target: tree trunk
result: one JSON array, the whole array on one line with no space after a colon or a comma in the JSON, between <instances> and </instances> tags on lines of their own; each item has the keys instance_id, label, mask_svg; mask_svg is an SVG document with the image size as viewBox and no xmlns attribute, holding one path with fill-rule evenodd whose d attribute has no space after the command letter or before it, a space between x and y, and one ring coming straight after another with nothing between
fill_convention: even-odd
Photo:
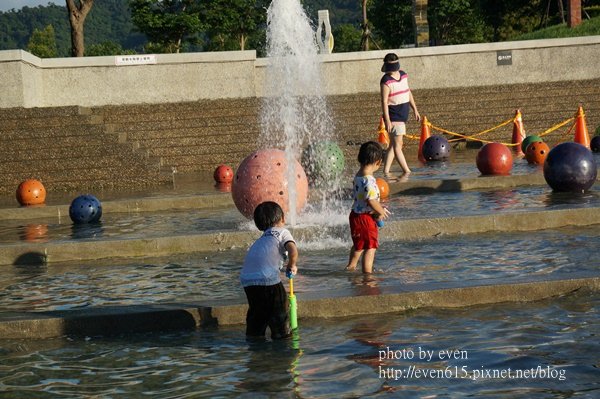
<instances>
[{"instance_id":1,"label":"tree trunk","mask_svg":"<svg viewBox=\"0 0 600 399\"><path fill-rule=\"evenodd\" d=\"M69 18L71 29L72 56L77 57L83 57L85 48L84 43L84 23L87 16L93 5L94 0L79 0L79 5L76 4L75 0L66 0L67 9L69 13Z\"/></svg>"},{"instance_id":2,"label":"tree trunk","mask_svg":"<svg viewBox=\"0 0 600 399\"><path fill-rule=\"evenodd\" d=\"M361 49L364 51L369 51L369 45L370 31L368 26L367 11L367 0L362 0L362 15L363 17L362 28Z\"/></svg>"}]
</instances>

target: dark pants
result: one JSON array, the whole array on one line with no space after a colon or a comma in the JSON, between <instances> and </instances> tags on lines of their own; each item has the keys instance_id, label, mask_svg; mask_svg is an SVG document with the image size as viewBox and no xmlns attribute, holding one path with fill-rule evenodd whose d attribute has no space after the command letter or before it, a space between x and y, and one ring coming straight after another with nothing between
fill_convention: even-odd
<instances>
[{"instance_id":1,"label":"dark pants","mask_svg":"<svg viewBox=\"0 0 600 399\"><path fill-rule=\"evenodd\" d=\"M288 297L282 282L269 286L252 286L244 287L249 306L246 318L247 327L246 332L246 336L259 337L265 337L267 325L270 329L272 339L282 339L290 336L290 332L288 310L289 308Z\"/></svg>"}]
</instances>

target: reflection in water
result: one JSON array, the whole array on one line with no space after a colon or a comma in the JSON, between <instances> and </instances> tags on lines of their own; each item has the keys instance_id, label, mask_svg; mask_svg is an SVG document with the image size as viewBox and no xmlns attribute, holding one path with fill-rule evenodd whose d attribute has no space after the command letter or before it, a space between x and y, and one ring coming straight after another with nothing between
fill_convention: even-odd
<instances>
[{"instance_id":1,"label":"reflection in water","mask_svg":"<svg viewBox=\"0 0 600 399\"><path fill-rule=\"evenodd\" d=\"M390 390L409 398L436 395L442 392L449 397L598 397L598 361L600 325L600 296L585 291L567 297L527 303L512 303L456 309L422 310L347 318L303 320L300 329L300 350L294 349L291 341L248 343L241 327L157 334L137 334L114 338L58 339L38 341L4 340L0 343L0 391L7 397L124 397L133 399L147 397L210 397L233 398L275 397L338 398L356 397L387 398ZM520 370L541 367L564 373L565 379L549 378L509 379L401 378L397 380L380 375L379 366L404 370L411 366L422 369L441 370L455 367ZM413 350L414 358L381 355L387 348L398 354ZM440 358L440 351L456 351L462 355L457 358ZM431 359L419 359L419 349L433 352Z\"/></svg>"},{"instance_id":2,"label":"reflection in water","mask_svg":"<svg viewBox=\"0 0 600 399\"><path fill-rule=\"evenodd\" d=\"M44 242L48 241L48 224L27 224L23 229L20 234L20 239L29 242Z\"/></svg>"},{"instance_id":3,"label":"reflection in water","mask_svg":"<svg viewBox=\"0 0 600 399\"><path fill-rule=\"evenodd\" d=\"M71 229L71 237L74 239L88 239L99 238L103 236L104 230L102 226L102 221L97 221L99 222L93 223L79 224L73 223Z\"/></svg>"}]
</instances>

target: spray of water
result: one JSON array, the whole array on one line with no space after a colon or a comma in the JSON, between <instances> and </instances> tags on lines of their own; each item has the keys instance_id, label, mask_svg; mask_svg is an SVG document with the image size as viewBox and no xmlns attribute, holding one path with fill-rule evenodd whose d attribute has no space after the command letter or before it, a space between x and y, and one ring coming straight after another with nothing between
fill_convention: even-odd
<instances>
[{"instance_id":1,"label":"spray of water","mask_svg":"<svg viewBox=\"0 0 600 399\"><path fill-rule=\"evenodd\" d=\"M269 60L266 76L265 91L266 95L263 101L261 113L261 133L259 141L261 148L274 147L284 149L287 156L288 166L300 159L302 149L313 142L330 140L334 142L334 125L322 89L321 64L319 58L315 32L299 0L273 0L267 12L267 56ZM347 209L342 209L331 201L322 200L321 205L328 203L326 207L311 205L312 215L305 216L306 212L301 216L309 225L313 219L335 218L345 220ZM297 222L296 197L295 188L292 183L288 188L290 207L288 222L294 226ZM288 167L288 182L294 182L294 171L292 167ZM314 212L325 212L329 215L314 216ZM331 186L339 186L339 182L331 182Z\"/></svg>"}]
</instances>

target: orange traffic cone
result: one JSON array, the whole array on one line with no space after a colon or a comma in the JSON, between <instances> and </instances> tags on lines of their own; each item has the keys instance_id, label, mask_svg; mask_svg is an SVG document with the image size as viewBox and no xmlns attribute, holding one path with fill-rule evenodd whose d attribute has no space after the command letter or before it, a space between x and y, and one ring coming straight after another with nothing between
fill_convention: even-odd
<instances>
[{"instance_id":1,"label":"orange traffic cone","mask_svg":"<svg viewBox=\"0 0 600 399\"><path fill-rule=\"evenodd\" d=\"M430 127L429 123L426 117L427 116L423 116L421 124L421 132L418 150L418 159L422 162L426 162L426 161L422 153L422 148L425 141L431 136Z\"/></svg>"},{"instance_id":2,"label":"orange traffic cone","mask_svg":"<svg viewBox=\"0 0 600 399\"><path fill-rule=\"evenodd\" d=\"M513 144L515 154L520 157L524 156L521 146L523 140L526 136L521 113L520 109L517 109L513 122L513 130L512 139L511 143Z\"/></svg>"},{"instance_id":3,"label":"orange traffic cone","mask_svg":"<svg viewBox=\"0 0 600 399\"><path fill-rule=\"evenodd\" d=\"M383 117L381 117L378 129L378 141L384 149L388 149L390 142L389 135L386 129Z\"/></svg>"},{"instance_id":4,"label":"orange traffic cone","mask_svg":"<svg viewBox=\"0 0 600 399\"><path fill-rule=\"evenodd\" d=\"M590 147L590 140L586 123L585 116L582 106L579 106L576 117L574 141L575 142L585 146L589 149Z\"/></svg>"}]
</instances>

